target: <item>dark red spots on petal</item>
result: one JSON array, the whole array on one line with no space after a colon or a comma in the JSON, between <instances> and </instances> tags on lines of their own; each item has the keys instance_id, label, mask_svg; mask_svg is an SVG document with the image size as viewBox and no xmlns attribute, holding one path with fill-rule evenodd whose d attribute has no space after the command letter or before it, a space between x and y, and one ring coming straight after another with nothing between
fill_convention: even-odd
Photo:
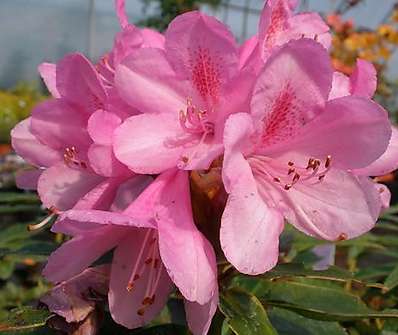
<instances>
[{"instance_id":1,"label":"dark red spots on petal","mask_svg":"<svg viewBox=\"0 0 398 335\"><path fill-rule=\"evenodd\" d=\"M291 86L288 83L276 99L271 109L270 114L267 110L267 114L263 119L263 128L262 143L265 145L270 145L284 141L292 137L297 133L301 126L305 125L305 120L302 116L303 112L300 107L300 103Z\"/></svg>"},{"instance_id":2,"label":"dark red spots on petal","mask_svg":"<svg viewBox=\"0 0 398 335\"><path fill-rule=\"evenodd\" d=\"M221 81L222 65L222 58L208 49L209 48L200 47L190 51L190 65L192 76L192 80L195 88L203 99L208 102L217 102L220 92Z\"/></svg>"},{"instance_id":3,"label":"dark red spots on petal","mask_svg":"<svg viewBox=\"0 0 398 335\"><path fill-rule=\"evenodd\" d=\"M267 50L271 48L275 45L278 33L282 32L286 29L287 19L288 14L284 6L283 0L277 0L277 2L272 10L272 12L269 26L266 33L265 38L264 45L264 49Z\"/></svg>"}]
</instances>

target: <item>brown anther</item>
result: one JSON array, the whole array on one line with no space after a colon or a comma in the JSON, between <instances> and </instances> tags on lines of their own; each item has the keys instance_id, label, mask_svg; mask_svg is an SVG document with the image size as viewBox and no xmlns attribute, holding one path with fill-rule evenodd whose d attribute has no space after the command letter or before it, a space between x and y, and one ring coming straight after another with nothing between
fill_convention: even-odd
<instances>
[{"instance_id":1,"label":"brown anther","mask_svg":"<svg viewBox=\"0 0 398 335\"><path fill-rule=\"evenodd\" d=\"M80 165L83 169L87 169L87 164L84 162L80 162Z\"/></svg>"},{"instance_id":2,"label":"brown anther","mask_svg":"<svg viewBox=\"0 0 398 335\"><path fill-rule=\"evenodd\" d=\"M140 316L143 316L145 313L145 308L141 308L137 310L137 314Z\"/></svg>"},{"instance_id":3,"label":"brown anther","mask_svg":"<svg viewBox=\"0 0 398 335\"><path fill-rule=\"evenodd\" d=\"M284 187L285 190L287 191L291 189L293 185L291 184L286 184Z\"/></svg>"},{"instance_id":4,"label":"brown anther","mask_svg":"<svg viewBox=\"0 0 398 335\"><path fill-rule=\"evenodd\" d=\"M320 175L318 178L319 181L322 181L324 179L326 175Z\"/></svg>"},{"instance_id":5,"label":"brown anther","mask_svg":"<svg viewBox=\"0 0 398 335\"><path fill-rule=\"evenodd\" d=\"M318 41L318 34L315 34L314 39L316 41Z\"/></svg>"},{"instance_id":6,"label":"brown anther","mask_svg":"<svg viewBox=\"0 0 398 335\"><path fill-rule=\"evenodd\" d=\"M151 263L153 259L151 258L149 258L145 260L145 264L147 264L147 265Z\"/></svg>"},{"instance_id":7,"label":"brown anther","mask_svg":"<svg viewBox=\"0 0 398 335\"><path fill-rule=\"evenodd\" d=\"M289 161L288 164L288 166L294 166L294 162Z\"/></svg>"},{"instance_id":8,"label":"brown anther","mask_svg":"<svg viewBox=\"0 0 398 335\"><path fill-rule=\"evenodd\" d=\"M181 159L183 162L184 163L186 164L187 162L188 164L189 158L185 156L182 156Z\"/></svg>"},{"instance_id":9,"label":"brown anther","mask_svg":"<svg viewBox=\"0 0 398 335\"><path fill-rule=\"evenodd\" d=\"M299 181L300 177L301 176L297 173L296 173L293 178L293 181L291 182L295 183Z\"/></svg>"},{"instance_id":10,"label":"brown anther","mask_svg":"<svg viewBox=\"0 0 398 335\"><path fill-rule=\"evenodd\" d=\"M134 287L134 283L132 282L130 282L128 283L126 288L128 292L131 292L132 291Z\"/></svg>"},{"instance_id":11,"label":"brown anther","mask_svg":"<svg viewBox=\"0 0 398 335\"><path fill-rule=\"evenodd\" d=\"M150 297L145 297L142 302L142 305L151 305L152 303L152 298Z\"/></svg>"},{"instance_id":12,"label":"brown anther","mask_svg":"<svg viewBox=\"0 0 398 335\"><path fill-rule=\"evenodd\" d=\"M281 182L280 178L276 177L273 178L274 182L280 183Z\"/></svg>"},{"instance_id":13,"label":"brown anther","mask_svg":"<svg viewBox=\"0 0 398 335\"><path fill-rule=\"evenodd\" d=\"M344 241L348 239L348 238L347 234L343 233L341 233L338 238L337 241Z\"/></svg>"},{"instance_id":14,"label":"brown anther","mask_svg":"<svg viewBox=\"0 0 398 335\"><path fill-rule=\"evenodd\" d=\"M307 165L306 169L309 170L307 169L313 168L314 164L314 159L312 158L310 158Z\"/></svg>"},{"instance_id":15,"label":"brown anther","mask_svg":"<svg viewBox=\"0 0 398 335\"><path fill-rule=\"evenodd\" d=\"M288 175L290 175L296 171L294 170L296 169L292 168L288 170Z\"/></svg>"},{"instance_id":16,"label":"brown anther","mask_svg":"<svg viewBox=\"0 0 398 335\"><path fill-rule=\"evenodd\" d=\"M140 275L139 274L135 274L133 280L133 281L137 281L140 277Z\"/></svg>"},{"instance_id":17,"label":"brown anther","mask_svg":"<svg viewBox=\"0 0 398 335\"><path fill-rule=\"evenodd\" d=\"M329 168L331 164L331 159L333 158L329 155L328 155L326 160L325 163L325 168Z\"/></svg>"}]
</instances>

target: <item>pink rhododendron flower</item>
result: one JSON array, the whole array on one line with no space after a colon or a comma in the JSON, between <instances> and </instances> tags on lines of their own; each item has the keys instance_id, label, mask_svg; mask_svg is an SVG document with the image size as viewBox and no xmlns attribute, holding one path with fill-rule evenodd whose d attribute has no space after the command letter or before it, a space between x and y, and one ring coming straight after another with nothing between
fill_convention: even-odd
<instances>
[{"instance_id":1,"label":"pink rhododendron flower","mask_svg":"<svg viewBox=\"0 0 398 335\"><path fill-rule=\"evenodd\" d=\"M253 66L259 71L273 51L291 40L296 40L304 37L314 39L319 42L327 48L329 48L331 41L331 37L328 26L318 14L313 12L296 14L294 12L297 6L297 1L285 0L267 0L261 14L257 35L250 38L243 44L240 50L240 65L242 68L246 66Z\"/></svg>"},{"instance_id":2,"label":"pink rhododendron flower","mask_svg":"<svg viewBox=\"0 0 398 335\"><path fill-rule=\"evenodd\" d=\"M116 132L114 150L118 159L137 173L158 173L176 166L187 169L200 168L207 168L214 159L222 153L222 136L224 121L229 114L244 110L249 90L252 84L248 73L238 71L238 50L233 37L226 27L215 19L199 12L189 12L178 17L170 24L165 34L165 50L147 48L139 50L125 60L118 68L116 74L116 85L121 96L132 106L140 110L142 114L127 119Z\"/></svg>"},{"instance_id":3,"label":"pink rhododendron flower","mask_svg":"<svg viewBox=\"0 0 398 335\"><path fill-rule=\"evenodd\" d=\"M189 184L186 172L169 171L161 175L147 187L150 177L143 176L120 184L120 180L109 179L80 200L74 209L63 214L58 222L54 225L53 230L74 236L72 240L65 243L50 257L43 274L50 280L56 282L68 279L82 271L107 251L115 247L111 272L109 298L110 311L115 321L129 328L140 327L153 319L162 309L174 284L178 287L186 300L185 304L189 326L195 334L206 334L217 306L218 296L215 256L211 246L194 225L190 201Z\"/></svg>"},{"instance_id":4,"label":"pink rhododendron flower","mask_svg":"<svg viewBox=\"0 0 398 335\"><path fill-rule=\"evenodd\" d=\"M139 28L134 25L129 23L128 20L125 8L125 0L115 0L116 12L118 16L122 31L117 34L114 41L114 45L111 51L103 56L97 66L97 68L101 75L104 81L109 87L113 88L114 75L116 67L128 56L133 53L138 49L147 47L164 49L164 36L158 32L148 28Z\"/></svg>"},{"instance_id":5,"label":"pink rhododendron flower","mask_svg":"<svg viewBox=\"0 0 398 335\"><path fill-rule=\"evenodd\" d=\"M353 74L349 77L336 71L333 76L333 82L332 89L329 96L329 100L346 96L357 96L372 99L377 89L377 72L373 65L369 62L359 59ZM392 134L387 148L383 155L369 165L363 168L353 170L353 173L361 178L365 178L368 176L380 176L392 172L398 168L398 131L396 127L392 125ZM375 184L375 186L379 191L384 209L389 207L389 203L391 196L390 192L387 187L381 184Z\"/></svg>"},{"instance_id":6,"label":"pink rhododendron flower","mask_svg":"<svg viewBox=\"0 0 398 335\"><path fill-rule=\"evenodd\" d=\"M372 228L379 214L381 205L378 193L371 182L365 179L358 180L350 171L368 166L384 153L391 136L391 129L386 112L379 106L368 99L352 96L327 101L331 89L333 72L327 52L320 44L307 39L287 43L270 57L257 80L251 102L251 114L238 114L230 116L226 124L224 136L225 151L223 169L224 186L229 194L221 225L221 243L227 259L243 273L256 274L269 270L276 264L278 257L278 239L283 227L285 218L301 231L312 236L333 241L356 237Z\"/></svg>"}]
</instances>

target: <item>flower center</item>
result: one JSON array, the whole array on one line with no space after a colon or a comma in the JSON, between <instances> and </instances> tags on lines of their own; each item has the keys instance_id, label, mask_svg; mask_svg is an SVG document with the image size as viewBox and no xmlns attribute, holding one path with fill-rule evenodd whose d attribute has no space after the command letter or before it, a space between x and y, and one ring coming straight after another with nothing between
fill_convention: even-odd
<instances>
[{"instance_id":1,"label":"flower center","mask_svg":"<svg viewBox=\"0 0 398 335\"><path fill-rule=\"evenodd\" d=\"M206 110L202 110L193 105L191 100L189 97L187 100L187 107L185 111L181 110L179 114L179 120L181 128L188 134L197 135L201 135L199 142L194 147L199 148L209 136L213 136L215 132L215 127L214 122L210 120L210 113ZM183 168L185 166L189 163L190 158L192 158L197 154L197 150L193 150L193 151L189 156L191 157L182 156L178 164L179 168Z\"/></svg>"},{"instance_id":2,"label":"flower center","mask_svg":"<svg viewBox=\"0 0 398 335\"><path fill-rule=\"evenodd\" d=\"M202 110L193 105L191 99L187 98L187 107L185 111L181 110L179 114L179 121L182 128L187 132L193 134L197 134L214 135L214 124L209 119L209 114L206 110Z\"/></svg>"},{"instance_id":3,"label":"flower center","mask_svg":"<svg viewBox=\"0 0 398 335\"><path fill-rule=\"evenodd\" d=\"M73 147L68 147L65 149L63 157L64 159L65 164L69 167L73 167L78 168L87 169L87 163L83 161L78 159L77 154L78 156L78 150L75 148L77 147L71 146Z\"/></svg>"},{"instance_id":4,"label":"flower center","mask_svg":"<svg viewBox=\"0 0 398 335\"><path fill-rule=\"evenodd\" d=\"M144 315L146 308L154 303L155 299L155 294L159 285L161 276L164 269L163 263L161 262L157 240L158 239L156 231L153 229L148 229L143 240L135 263L126 288L128 292L132 292L136 284L140 279L144 280L143 277L144 273L148 271L148 276L146 279L146 288L142 302L141 307L137 310L137 314L141 316Z\"/></svg>"},{"instance_id":5,"label":"flower center","mask_svg":"<svg viewBox=\"0 0 398 335\"><path fill-rule=\"evenodd\" d=\"M294 162L290 161L285 165L282 164L273 159L262 156L254 156L248 159L252 168L254 175L261 177L265 177L285 190L288 191L295 185L299 183L310 183L315 184L323 181L331 167L332 158L329 154L324 160L313 158L309 158L308 162L306 167L297 166ZM281 172L285 170L285 173Z\"/></svg>"}]
</instances>

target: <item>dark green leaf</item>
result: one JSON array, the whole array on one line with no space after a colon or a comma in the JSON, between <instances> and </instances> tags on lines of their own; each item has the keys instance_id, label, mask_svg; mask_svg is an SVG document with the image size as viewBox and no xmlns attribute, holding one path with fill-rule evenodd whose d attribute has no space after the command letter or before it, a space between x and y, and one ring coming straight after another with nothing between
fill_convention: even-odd
<instances>
[{"instance_id":1,"label":"dark green leaf","mask_svg":"<svg viewBox=\"0 0 398 335\"><path fill-rule=\"evenodd\" d=\"M281 264L276 267L272 270L261 276L266 279L272 279L284 277L304 277L338 281L343 280L343 281L353 279L353 274L346 270L333 266L326 270L321 271L317 271L310 268L306 268L303 264L295 263L290 263L286 264Z\"/></svg>"},{"instance_id":2,"label":"dark green leaf","mask_svg":"<svg viewBox=\"0 0 398 335\"><path fill-rule=\"evenodd\" d=\"M0 203L7 203L11 204L22 203L29 203L40 204L40 201L38 197L35 193L30 193L10 192L0 192Z\"/></svg>"},{"instance_id":3,"label":"dark green leaf","mask_svg":"<svg viewBox=\"0 0 398 335\"><path fill-rule=\"evenodd\" d=\"M388 291L398 286L398 265L397 265L390 274L389 274L384 283L385 288L386 286L386 291Z\"/></svg>"},{"instance_id":4,"label":"dark green leaf","mask_svg":"<svg viewBox=\"0 0 398 335\"><path fill-rule=\"evenodd\" d=\"M247 290L254 294L266 305L280 307L292 310L314 319L336 321L353 320L367 318L398 318L398 312L381 312L370 310L366 305L358 296L346 291L338 284L333 282L321 280L316 281L302 278L295 279L270 281L253 277L240 277L234 280L233 285Z\"/></svg>"},{"instance_id":5,"label":"dark green leaf","mask_svg":"<svg viewBox=\"0 0 398 335\"><path fill-rule=\"evenodd\" d=\"M290 311L277 308L273 308L269 313L269 317L273 325L276 329L279 335L347 335L347 333L342 326L341 326L336 322L332 322L320 321L307 318L300 315Z\"/></svg>"},{"instance_id":6,"label":"dark green leaf","mask_svg":"<svg viewBox=\"0 0 398 335\"><path fill-rule=\"evenodd\" d=\"M15 262L11 259L7 257L3 257L5 258L0 258L0 278L1 280L5 280L9 278L12 274L14 270L15 266Z\"/></svg>"},{"instance_id":7,"label":"dark green leaf","mask_svg":"<svg viewBox=\"0 0 398 335\"><path fill-rule=\"evenodd\" d=\"M223 293L220 298L220 308L225 316L230 327L236 335L244 335L248 334L253 335L276 335L276 332L269 321L265 310L258 299L254 296L244 291L236 289L232 289Z\"/></svg>"},{"instance_id":8,"label":"dark green leaf","mask_svg":"<svg viewBox=\"0 0 398 335\"><path fill-rule=\"evenodd\" d=\"M48 319L50 318L51 314L48 310L41 310L35 309L31 307L22 307L24 308L15 309L11 311L6 319L0 320L0 332L4 333L5 332L9 333L18 331L21 332L21 331L25 332L34 330L45 326Z\"/></svg>"}]
</instances>

